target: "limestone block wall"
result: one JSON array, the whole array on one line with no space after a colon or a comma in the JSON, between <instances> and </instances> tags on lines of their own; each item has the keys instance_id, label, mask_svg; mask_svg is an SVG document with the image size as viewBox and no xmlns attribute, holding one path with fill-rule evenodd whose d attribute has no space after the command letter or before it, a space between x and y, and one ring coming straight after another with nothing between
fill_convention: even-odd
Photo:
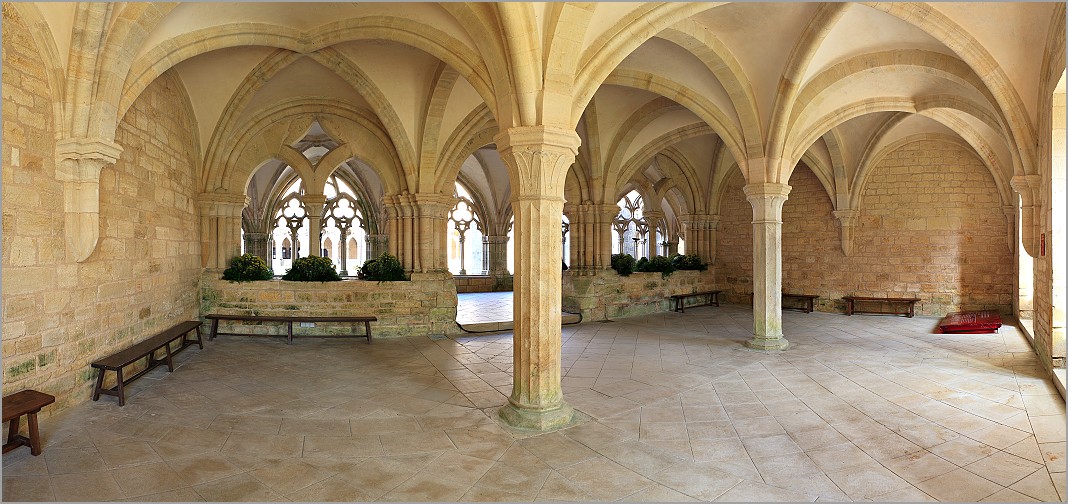
<instances>
[{"instance_id":1,"label":"limestone block wall","mask_svg":"<svg viewBox=\"0 0 1068 504\"><path fill-rule=\"evenodd\" d=\"M412 281L390 282L376 282L351 279L338 282L295 282L276 280L238 283L221 280L217 273L207 272L202 278L200 288L200 313L276 315L374 315L379 320L372 323L372 335L378 338L456 334L460 332L455 323L457 300L455 286L451 277L443 275L412 273ZM350 329L341 324L326 324L321 327L302 329L294 328L294 333L323 334L346 332L351 334ZM285 334L285 329L279 323L246 327L239 331L267 334Z\"/></svg>"},{"instance_id":2,"label":"limestone block wall","mask_svg":"<svg viewBox=\"0 0 1068 504\"><path fill-rule=\"evenodd\" d=\"M584 321L595 321L667 311L671 309L667 298L671 295L715 289L715 273L711 265L707 271L675 271L665 280L660 273L646 272L636 272L626 277L622 277L612 270L597 271L593 274L573 275L566 271L562 274L562 309L569 312L581 313Z\"/></svg>"},{"instance_id":3,"label":"limestone block wall","mask_svg":"<svg viewBox=\"0 0 1068 504\"><path fill-rule=\"evenodd\" d=\"M939 315L962 309L994 309L1011 314L1014 265L1007 238L1008 230L993 179L979 159L958 145L936 139L909 142L885 157L874 167L863 193L860 218L855 232L854 253L848 257L843 254L831 200L817 178L807 167L799 167L788 182L793 188L783 210L783 291L821 295L817 309L824 311L844 311L843 295L919 296L918 314ZM722 203L718 242L717 281L731 302L748 303L752 280L751 227L752 210L741 191L742 176L733 176Z\"/></svg>"},{"instance_id":4,"label":"limestone block wall","mask_svg":"<svg viewBox=\"0 0 1068 504\"><path fill-rule=\"evenodd\" d=\"M57 404L42 411L46 416L88 399L94 375L88 363L182 320L196 315L200 262L194 200L195 123L188 113L184 91L169 74L159 79L139 98L122 121L115 141L125 149L117 163L102 170L100 188L100 240L94 253L83 263L67 262L64 241L63 186L56 178L51 94L30 34L9 4L3 4L3 155L2 184L3 394L31 387L57 396Z\"/></svg>"}]
</instances>

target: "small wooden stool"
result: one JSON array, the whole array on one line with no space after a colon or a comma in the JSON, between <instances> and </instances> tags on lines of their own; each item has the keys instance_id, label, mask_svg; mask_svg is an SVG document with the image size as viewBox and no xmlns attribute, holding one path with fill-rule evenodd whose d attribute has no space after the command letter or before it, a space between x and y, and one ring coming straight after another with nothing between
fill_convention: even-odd
<instances>
[{"instance_id":1,"label":"small wooden stool","mask_svg":"<svg viewBox=\"0 0 1068 504\"><path fill-rule=\"evenodd\" d=\"M3 397L2 402L2 415L3 421L10 422L7 441L3 446L3 453L6 453L20 446L30 446L31 454L35 456L42 452L37 419L37 413L45 406L55 402L55 397L51 395L34 390L28 389ZM20 420L23 415L28 415L29 438L19 435Z\"/></svg>"}]
</instances>

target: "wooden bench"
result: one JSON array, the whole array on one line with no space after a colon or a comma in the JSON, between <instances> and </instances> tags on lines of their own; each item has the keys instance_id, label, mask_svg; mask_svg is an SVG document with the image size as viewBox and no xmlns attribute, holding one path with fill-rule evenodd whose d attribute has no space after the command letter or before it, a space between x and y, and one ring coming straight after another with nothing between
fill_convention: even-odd
<instances>
[{"instance_id":1,"label":"wooden bench","mask_svg":"<svg viewBox=\"0 0 1068 504\"><path fill-rule=\"evenodd\" d=\"M814 300L819 298L819 295L797 294L782 293L781 295L782 309L799 309L805 313L809 313L813 311ZM802 306L796 307L786 307L784 303L788 300L801 302Z\"/></svg>"},{"instance_id":2,"label":"wooden bench","mask_svg":"<svg viewBox=\"0 0 1068 504\"><path fill-rule=\"evenodd\" d=\"M375 316L297 316L245 315L210 314L205 316L206 320L211 320L210 340L214 340L217 335L258 336L273 336L266 334L243 333L233 332L220 332L218 328L220 320L251 322L281 322L287 325L287 344L291 344L293 339L293 323L364 323L364 334L316 335L309 337L336 338L366 338L369 345L373 342L370 322L378 321Z\"/></svg>"},{"instance_id":3,"label":"wooden bench","mask_svg":"<svg viewBox=\"0 0 1068 504\"><path fill-rule=\"evenodd\" d=\"M820 297L817 295L797 294L781 293L781 309L795 309L800 310L806 313L810 313L815 309L813 308L814 300ZM800 301L803 306L794 307L785 305L786 300L796 301ZM750 301L751 305L753 302L753 293L749 293Z\"/></svg>"},{"instance_id":4,"label":"wooden bench","mask_svg":"<svg viewBox=\"0 0 1068 504\"><path fill-rule=\"evenodd\" d=\"M42 451L37 419L37 413L45 406L55 402L55 396L34 390L28 389L3 397L2 402L3 422L10 422L7 441L3 446L2 452L6 453L20 446L29 446L31 450L31 455L38 456ZM28 416L28 426L29 434L28 438L19 434L21 416Z\"/></svg>"},{"instance_id":5,"label":"wooden bench","mask_svg":"<svg viewBox=\"0 0 1068 504\"><path fill-rule=\"evenodd\" d=\"M99 370L92 398L96 402L102 394L116 396L120 407L125 403L124 387L129 383L144 375L161 364L166 363L169 371L174 370L172 356L195 344L203 348L199 321L185 321L116 353L93 362L91 366ZM147 365L145 369L128 378L123 377L123 368L143 358L147 358ZM105 371L114 371L116 375L116 386L110 389L103 389L103 382ZM161 349L166 350L163 359L156 359L155 352ZM171 350L171 343L180 339L182 344L175 350ZM195 330L196 334L195 339L187 339L188 334Z\"/></svg>"},{"instance_id":6,"label":"wooden bench","mask_svg":"<svg viewBox=\"0 0 1068 504\"><path fill-rule=\"evenodd\" d=\"M917 298L868 297L860 296L846 296L842 299L846 301L846 315L852 315L855 313L864 313L905 315L911 319L914 315L914 304L921 300ZM873 308L867 309L857 309L856 302L879 305L898 305L907 304L907 310L878 310Z\"/></svg>"},{"instance_id":7,"label":"wooden bench","mask_svg":"<svg viewBox=\"0 0 1068 504\"><path fill-rule=\"evenodd\" d=\"M685 306L685 299L692 297L707 297L706 303L691 305L691 307L706 306L719 306L718 295L723 291L717 290L713 290L711 291L704 291L685 294L670 295L670 300L673 304L673 311L678 312L684 312Z\"/></svg>"}]
</instances>

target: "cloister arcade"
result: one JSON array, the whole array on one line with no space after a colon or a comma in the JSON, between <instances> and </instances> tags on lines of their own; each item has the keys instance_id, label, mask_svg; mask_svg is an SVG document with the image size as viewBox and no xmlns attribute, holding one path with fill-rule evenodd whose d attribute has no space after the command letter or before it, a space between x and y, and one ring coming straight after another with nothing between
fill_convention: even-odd
<instances>
[{"instance_id":1,"label":"cloister arcade","mask_svg":"<svg viewBox=\"0 0 1068 504\"><path fill-rule=\"evenodd\" d=\"M989 309L1030 321L1035 351L1050 374L1064 366L1064 3L522 3L326 4L316 9L300 3L16 3L4 3L4 391L36 386L56 393L62 408L88 400L87 362L177 320L201 317L209 310L335 309L288 292L256 298L218 280L221 271L242 251L261 255L280 275L297 256L324 255L350 278L364 261L388 252L398 257L412 281L393 290L350 279L323 290L379 317L386 337L449 333L455 329L456 278L480 275L514 291L514 389L500 416L510 425L549 430L574 418L561 387L561 305L574 304L590 316L667 310L665 282L632 296L609 266L613 252L645 256L695 253L711 267L688 278L693 288L722 289L727 300L745 305L752 294L752 335L743 348L759 352L791 352L782 324L781 291L804 290L821 295L820 312L842 311L842 295L918 295L921 316L939 316L962 309ZM413 308L396 306L400 291Z\"/></svg>"}]
</instances>

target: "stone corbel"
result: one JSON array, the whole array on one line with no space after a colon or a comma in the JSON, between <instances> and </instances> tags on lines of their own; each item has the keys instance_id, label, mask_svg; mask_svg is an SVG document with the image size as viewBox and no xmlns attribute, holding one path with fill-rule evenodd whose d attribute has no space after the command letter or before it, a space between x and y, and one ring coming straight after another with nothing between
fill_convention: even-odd
<instances>
[{"instance_id":1,"label":"stone corbel","mask_svg":"<svg viewBox=\"0 0 1068 504\"><path fill-rule=\"evenodd\" d=\"M841 247L845 256L851 256L854 244L854 231L860 212L856 210L848 209L846 210L839 210L833 211L833 215L837 219L840 232Z\"/></svg>"},{"instance_id":2,"label":"stone corbel","mask_svg":"<svg viewBox=\"0 0 1068 504\"><path fill-rule=\"evenodd\" d=\"M1036 204L1039 200L1038 193L1041 187L1041 177L1037 175L1018 175L1011 178L1010 185L1014 191L1020 195L1021 199L1020 234L1021 243L1028 254L1033 257L1037 257L1038 253L1037 243L1039 234L1041 212L1036 211Z\"/></svg>"},{"instance_id":3,"label":"stone corbel","mask_svg":"<svg viewBox=\"0 0 1068 504\"><path fill-rule=\"evenodd\" d=\"M1013 254L1016 238L1015 230L1017 221L1016 208L1010 205L1003 205L1001 208L1006 221L1007 228L1006 238L1009 252Z\"/></svg>"},{"instance_id":4,"label":"stone corbel","mask_svg":"<svg viewBox=\"0 0 1068 504\"><path fill-rule=\"evenodd\" d=\"M57 141L55 150L57 169L57 178L63 182L64 192L64 230L67 260L78 262L83 262L93 253L99 240L100 229L99 216L99 192L100 174L103 167L115 163L122 153L122 148L110 140L76 138Z\"/></svg>"}]
</instances>

